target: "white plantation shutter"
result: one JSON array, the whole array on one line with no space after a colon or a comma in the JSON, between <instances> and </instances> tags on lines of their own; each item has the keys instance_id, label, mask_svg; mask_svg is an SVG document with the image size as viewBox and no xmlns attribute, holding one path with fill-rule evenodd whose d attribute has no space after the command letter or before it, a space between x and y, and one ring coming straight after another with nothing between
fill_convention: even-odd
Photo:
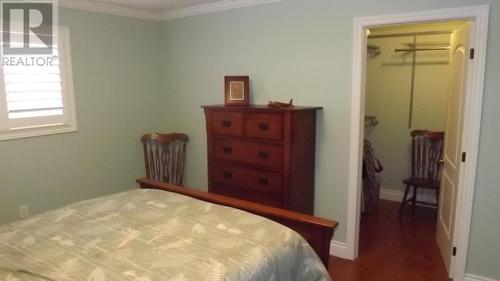
<instances>
[{"instance_id":1,"label":"white plantation shutter","mask_svg":"<svg viewBox=\"0 0 500 281\"><path fill-rule=\"evenodd\" d=\"M71 73L69 53L69 46L67 30L60 30L59 35L59 43L55 47L49 63L46 55L41 56L46 61L33 59L34 55L3 55L0 82L0 104L3 108L0 112L0 139L5 139L73 131L77 130L73 103Z\"/></svg>"},{"instance_id":2,"label":"white plantation shutter","mask_svg":"<svg viewBox=\"0 0 500 281\"><path fill-rule=\"evenodd\" d=\"M62 82L59 61L55 59L50 66L3 66L3 72L8 114L9 119L27 118L47 116L62 116L64 110L62 92ZM11 58L25 60L31 56L4 56L8 59ZM54 54L58 56L58 50L54 50Z\"/></svg>"}]
</instances>

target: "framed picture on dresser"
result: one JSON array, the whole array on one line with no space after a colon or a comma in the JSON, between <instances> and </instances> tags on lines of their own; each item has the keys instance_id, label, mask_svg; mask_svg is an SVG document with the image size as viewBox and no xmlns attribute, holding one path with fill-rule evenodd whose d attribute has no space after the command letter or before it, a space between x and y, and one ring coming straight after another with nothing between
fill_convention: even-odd
<instances>
[{"instance_id":1,"label":"framed picture on dresser","mask_svg":"<svg viewBox=\"0 0 500 281\"><path fill-rule=\"evenodd\" d=\"M249 80L249 76L224 76L225 100L225 105L230 106L248 106L250 102L250 93Z\"/></svg>"}]
</instances>

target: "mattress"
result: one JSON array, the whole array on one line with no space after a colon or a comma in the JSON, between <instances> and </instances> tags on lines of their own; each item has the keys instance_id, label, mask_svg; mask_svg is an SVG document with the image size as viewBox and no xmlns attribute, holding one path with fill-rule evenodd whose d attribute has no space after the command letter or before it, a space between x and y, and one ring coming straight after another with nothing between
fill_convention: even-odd
<instances>
[{"instance_id":1,"label":"mattress","mask_svg":"<svg viewBox=\"0 0 500 281\"><path fill-rule=\"evenodd\" d=\"M17 222L0 226L0 280L73 281L77 280L98 281L124 280L145 281L229 280L234 281L256 280L311 281L330 280L328 273L316 254L303 238L291 229L262 217L236 209L213 204L175 193L157 190L132 190L126 192L80 202Z\"/></svg>"}]
</instances>

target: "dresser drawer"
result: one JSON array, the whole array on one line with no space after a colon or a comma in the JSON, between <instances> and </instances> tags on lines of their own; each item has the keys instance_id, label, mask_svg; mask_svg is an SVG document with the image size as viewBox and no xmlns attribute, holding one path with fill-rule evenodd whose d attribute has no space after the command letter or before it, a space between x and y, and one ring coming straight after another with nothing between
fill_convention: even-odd
<instances>
[{"instance_id":1,"label":"dresser drawer","mask_svg":"<svg viewBox=\"0 0 500 281\"><path fill-rule=\"evenodd\" d=\"M282 173L250 168L241 167L219 163L215 163L212 168L212 177L214 181L219 183L238 186L254 190L258 190L272 193L281 194L282 192Z\"/></svg>"},{"instance_id":2,"label":"dresser drawer","mask_svg":"<svg viewBox=\"0 0 500 281\"><path fill-rule=\"evenodd\" d=\"M235 112L213 111L212 114L212 129L215 134L235 136L243 136L243 112Z\"/></svg>"},{"instance_id":3,"label":"dresser drawer","mask_svg":"<svg viewBox=\"0 0 500 281\"><path fill-rule=\"evenodd\" d=\"M220 159L248 163L273 168L281 168L283 163L283 148L281 145L267 144L255 142L251 142L220 138L214 138L213 143L213 148L214 157Z\"/></svg>"},{"instance_id":4,"label":"dresser drawer","mask_svg":"<svg viewBox=\"0 0 500 281\"><path fill-rule=\"evenodd\" d=\"M289 108L272 108L265 105L231 106L217 105L202 106L206 117L207 146L209 185L209 191L215 193L250 201L309 214L313 214L314 195L316 120L316 111L321 108L296 106Z\"/></svg>"},{"instance_id":5,"label":"dresser drawer","mask_svg":"<svg viewBox=\"0 0 500 281\"><path fill-rule=\"evenodd\" d=\"M281 140L283 137L283 114L263 113L245 113L244 118L244 124L245 136L249 137L266 139L275 140Z\"/></svg>"},{"instance_id":6,"label":"dresser drawer","mask_svg":"<svg viewBox=\"0 0 500 281\"><path fill-rule=\"evenodd\" d=\"M250 201L270 206L281 208L283 207L282 199L281 196L276 195L257 191L250 191L244 190L235 186L226 185L224 184L214 183L211 187L210 192L219 194L243 200Z\"/></svg>"}]
</instances>

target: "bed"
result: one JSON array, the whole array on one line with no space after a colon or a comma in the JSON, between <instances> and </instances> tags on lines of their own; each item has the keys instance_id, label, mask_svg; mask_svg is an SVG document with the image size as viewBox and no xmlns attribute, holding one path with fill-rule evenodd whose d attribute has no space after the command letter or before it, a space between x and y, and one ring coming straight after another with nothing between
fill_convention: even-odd
<instances>
[{"instance_id":1,"label":"bed","mask_svg":"<svg viewBox=\"0 0 500 281\"><path fill-rule=\"evenodd\" d=\"M336 222L199 191L193 189L142 179L139 182L142 188L95 199L78 202L65 207L0 227L0 280L53 281L75 280L102 281L128 280L143 281L230 280L234 281L261 280L317 281L330 279L323 263L328 262L328 248Z\"/></svg>"}]
</instances>

